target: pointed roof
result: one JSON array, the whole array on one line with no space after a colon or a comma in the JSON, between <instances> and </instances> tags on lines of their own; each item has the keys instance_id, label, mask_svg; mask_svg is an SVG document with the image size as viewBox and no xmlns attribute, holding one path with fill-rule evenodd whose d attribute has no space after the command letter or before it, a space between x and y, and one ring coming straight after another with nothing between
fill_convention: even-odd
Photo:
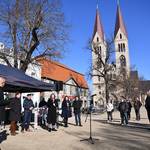
<instances>
[{"instance_id":1,"label":"pointed roof","mask_svg":"<svg viewBox=\"0 0 150 150\"><path fill-rule=\"evenodd\" d=\"M123 19L120 7L119 3L118 2L117 9L116 20L115 29L114 36L115 38L117 34L119 29L121 29L121 30L127 37L127 33L125 25Z\"/></svg>"},{"instance_id":2,"label":"pointed roof","mask_svg":"<svg viewBox=\"0 0 150 150\"><path fill-rule=\"evenodd\" d=\"M94 28L93 37L93 39L97 31L98 34L102 39L104 42L104 33L101 21L99 11L97 6L96 12L95 23Z\"/></svg>"}]
</instances>

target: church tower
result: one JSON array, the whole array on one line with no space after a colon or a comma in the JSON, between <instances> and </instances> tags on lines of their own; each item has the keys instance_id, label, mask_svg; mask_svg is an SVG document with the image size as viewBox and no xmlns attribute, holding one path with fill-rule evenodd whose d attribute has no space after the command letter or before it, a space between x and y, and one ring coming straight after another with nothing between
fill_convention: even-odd
<instances>
[{"instance_id":1,"label":"church tower","mask_svg":"<svg viewBox=\"0 0 150 150\"><path fill-rule=\"evenodd\" d=\"M97 6L96 13L95 22L93 35L92 40L92 67L93 75L96 75L100 73L97 70L97 68L102 69L99 65L99 67L96 65L98 65L97 63L99 56L100 55L102 59L105 59L106 55L106 46L104 34L102 23L100 18L100 14ZM97 76L93 76L92 78L93 84L93 93L91 94L95 94L97 95L93 97L94 105L104 97L104 86L100 85L105 82L101 80L101 78Z\"/></svg>"},{"instance_id":2,"label":"church tower","mask_svg":"<svg viewBox=\"0 0 150 150\"><path fill-rule=\"evenodd\" d=\"M130 65L129 52L128 41L128 37L125 25L123 19L121 12L119 1L117 7L116 21L114 35L114 42L116 53L116 67L118 71L121 68L125 68L127 72L128 75L130 72Z\"/></svg>"}]
</instances>

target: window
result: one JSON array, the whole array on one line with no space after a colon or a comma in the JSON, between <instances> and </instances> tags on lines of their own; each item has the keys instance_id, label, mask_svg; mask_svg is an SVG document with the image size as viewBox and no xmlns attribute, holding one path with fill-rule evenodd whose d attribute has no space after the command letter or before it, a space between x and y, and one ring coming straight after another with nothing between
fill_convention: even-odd
<instances>
[{"instance_id":1,"label":"window","mask_svg":"<svg viewBox=\"0 0 150 150\"><path fill-rule=\"evenodd\" d=\"M63 85L63 90L65 95L67 93L66 86L67 85Z\"/></svg>"},{"instance_id":2,"label":"window","mask_svg":"<svg viewBox=\"0 0 150 150\"><path fill-rule=\"evenodd\" d=\"M123 45L121 43L121 52L123 52Z\"/></svg>"},{"instance_id":3,"label":"window","mask_svg":"<svg viewBox=\"0 0 150 150\"><path fill-rule=\"evenodd\" d=\"M99 48L98 54L101 55L101 45Z\"/></svg>"},{"instance_id":4,"label":"window","mask_svg":"<svg viewBox=\"0 0 150 150\"><path fill-rule=\"evenodd\" d=\"M122 39L122 34L120 34L120 39Z\"/></svg>"},{"instance_id":5,"label":"window","mask_svg":"<svg viewBox=\"0 0 150 150\"><path fill-rule=\"evenodd\" d=\"M126 60L125 56L121 55L120 57L120 61L121 67L125 67L126 65Z\"/></svg>"},{"instance_id":6,"label":"window","mask_svg":"<svg viewBox=\"0 0 150 150\"><path fill-rule=\"evenodd\" d=\"M97 42L99 42L99 38L97 36Z\"/></svg>"},{"instance_id":7,"label":"window","mask_svg":"<svg viewBox=\"0 0 150 150\"><path fill-rule=\"evenodd\" d=\"M123 42L123 50L125 53L125 44Z\"/></svg>"},{"instance_id":8,"label":"window","mask_svg":"<svg viewBox=\"0 0 150 150\"><path fill-rule=\"evenodd\" d=\"M118 44L118 50L120 53L121 46L120 48L120 44Z\"/></svg>"}]
</instances>

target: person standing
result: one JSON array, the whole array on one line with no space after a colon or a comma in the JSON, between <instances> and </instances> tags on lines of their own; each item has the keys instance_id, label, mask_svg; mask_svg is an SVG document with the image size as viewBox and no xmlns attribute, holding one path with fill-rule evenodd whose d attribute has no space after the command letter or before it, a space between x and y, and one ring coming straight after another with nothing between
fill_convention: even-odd
<instances>
[{"instance_id":1,"label":"person standing","mask_svg":"<svg viewBox=\"0 0 150 150\"><path fill-rule=\"evenodd\" d=\"M113 101L109 101L106 106L107 113L108 119L107 120L108 122L113 120L112 114L114 109L112 102Z\"/></svg>"},{"instance_id":2,"label":"person standing","mask_svg":"<svg viewBox=\"0 0 150 150\"><path fill-rule=\"evenodd\" d=\"M142 104L139 99L138 96L134 102L134 107L136 116L136 120L139 121L140 119L140 109L142 105Z\"/></svg>"},{"instance_id":3,"label":"person standing","mask_svg":"<svg viewBox=\"0 0 150 150\"><path fill-rule=\"evenodd\" d=\"M122 97L122 99L120 103L119 104L118 110L120 111L121 121L121 125L125 124L128 125L128 119L127 114L129 106L128 105L124 97Z\"/></svg>"},{"instance_id":4,"label":"person standing","mask_svg":"<svg viewBox=\"0 0 150 150\"><path fill-rule=\"evenodd\" d=\"M44 97L42 97L40 102L39 105L39 110L40 120L40 124L42 127L46 127L47 119L46 120L47 116L47 102L46 102Z\"/></svg>"},{"instance_id":5,"label":"person standing","mask_svg":"<svg viewBox=\"0 0 150 150\"><path fill-rule=\"evenodd\" d=\"M64 119L64 127L68 127L68 118L72 116L71 113L71 103L68 97L69 96L65 96L65 97L62 103L62 116Z\"/></svg>"},{"instance_id":6,"label":"person standing","mask_svg":"<svg viewBox=\"0 0 150 150\"><path fill-rule=\"evenodd\" d=\"M27 96L24 101L23 103L24 113L24 117L22 127L22 132L24 132L24 128L26 131L30 131L29 126L31 121L32 111L34 107L34 106L33 102L31 98L32 98L32 94L27 94Z\"/></svg>"},{"instance_id":7,"label":"person standing","mask_svg":"<svg viewBox=\"0 0 150 150\"><path fill-rule=\"evenodd\" d=\"M147 96L145 102L145 108L146 108L149 121L150 123L150 90L147 94Z\"/></svg>"},{"instance_id":8,"label":"person standing","mask_svg":"<svg viewBox=\"0 0 150 150\"><path fill-rule=\"evenodd\" d=\"M130 120L131 116L131 111L132 105L130 100L127 100L128 108L127 117L128 115L128 120Z\"/></svg>"},{"instance_id":9,"label":"person standing","mask_svg":"<svg viewBox=\"0 0 150 150\"><path fill-rule=\"evenodd\" d=\"M20 92L16 92L15 97L10 100L9 108L10 108L9 116L9 120L11 121L10 127L11 135L13 135L13 136L17 134L16 132L17 122L21 120L21 98L20 100L21 96Z\"/></svg>"},{"instance_id":10,"label":"person standing","mask_svg":"<svg viewBox=\"0 0 150 150\"><path fill-rule=\"evenodd\" d=\"M5 108L9 103L9 101L4 100L3 86L4 88L6 81L7 80L3 77L0 77L0 127L2 127L2 123L4 126L5 118L5 114L6 116L5 111L6 111Z\"/></svg>"},{"instance_id":11,"label":"person standing","mask_svg":"<svg viewBox=\"0 0 150 150\"><path fill-rule=\"evenodd\" d=\"M76 96L74 101L73 102L72 106L73 106L74 111L75 119L76 126L79 126L77 125L82 126L81 121L81 113L82 101L78 98L80 97Z\"/></svg>"},{"instance_id":12,"label":"person standing","mask_svg":"<svg viewBox=\"0 0 150 150\"><path fill-rule=\"evenodd\" d=\"M48 108L48 113L47 117L48 129L49 132L54 131L58 131L54 128L56 127L57 113L58 102L57 101L54 94L51 94L49 99L48 100L47 104Z\"/></svg>"}]
</instances>

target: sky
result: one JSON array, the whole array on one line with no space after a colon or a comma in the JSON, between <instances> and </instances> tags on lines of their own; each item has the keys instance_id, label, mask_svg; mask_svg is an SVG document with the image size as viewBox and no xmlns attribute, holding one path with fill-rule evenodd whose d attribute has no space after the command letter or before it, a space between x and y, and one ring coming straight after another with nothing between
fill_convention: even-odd
<instances>
[{"instance_id":1,"label":"sky","mask_svg":"<svg viewBox=\"0 0 150 150\"><path fill-rule=\"evenodd\" d=\"M103 26L106 38L111 38L114 32L116 16L117 0L66 0L62 0L62 9L65 15L66 21L68 23L72 26L69 30L70 41L65 47L66 51L64 58L60 62L77 71L84 74L88 73L91 58L91 54L86 48L89 38L92 37L95 19L97 1L98 3L101 19ZM128 34L129 46L129 50L130 60L131 66L135 66L139 73L139 75L144 77L145 79L150 80L150 0L120 0L120 5L123 17L127 30Z\"/></svg>"}]
</instances>

